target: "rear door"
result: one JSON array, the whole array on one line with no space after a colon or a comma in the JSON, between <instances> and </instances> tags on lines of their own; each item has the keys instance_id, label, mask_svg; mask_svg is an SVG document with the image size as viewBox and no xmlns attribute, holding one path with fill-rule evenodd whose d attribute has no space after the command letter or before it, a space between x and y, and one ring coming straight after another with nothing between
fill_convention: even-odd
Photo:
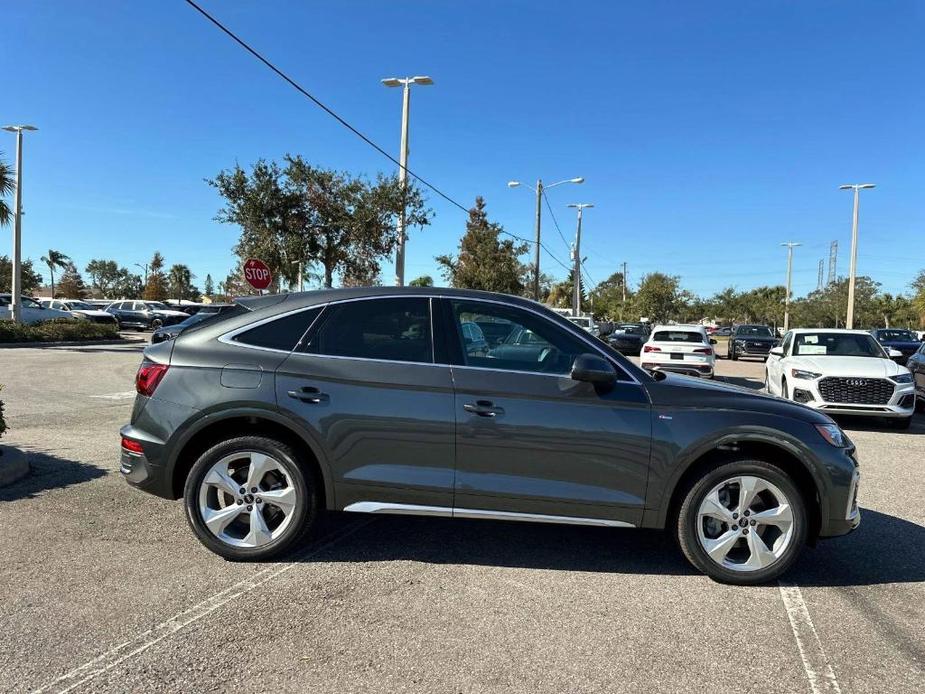
<instances>
[{"instance_id":1,"label":"rear door","mask_svg":"<svg viewBox=\"0 0 925 694\"><path fill-rule=\"evenodd\" d=\"M455 417L450 365L435 363L430 298L409 296L360 299L328 304L301 346L278 368L276 382L278 407L303 421L325 453L336 488L336 504L338 509L402 511L409 505L433 507L432 513L450 515L453 499Z\"/></svg>"},{"instance_id":2,"label":"rear door","mask_svg":"<svg viewBox=\"0 0 925 694\"><path fill-rule=\"evenodd\" d=\"M499 303L448 299L442 301L450 358L454 361L455 409L457 423L455 515L481 517L568 517L579 523L604 520L635 525L640 523L648 471L651 426L649 403L645 390L614 362L622 378L611 391L603 392L588 383L574 381L568 376L576 355L596 351L589 338L582 338L536 312ZM461 326L468 322L492 326L491 332L505 336L485 353L466 349Z\"/></svg>"}]
</instances>

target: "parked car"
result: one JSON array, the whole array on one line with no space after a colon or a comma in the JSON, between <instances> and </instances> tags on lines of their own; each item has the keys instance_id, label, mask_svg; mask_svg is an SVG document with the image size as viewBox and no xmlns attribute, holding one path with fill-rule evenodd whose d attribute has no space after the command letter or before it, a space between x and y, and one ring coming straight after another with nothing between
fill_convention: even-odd
<instances>
[{"instance_id":1,"label":"parked car","mask_svg":"<svg viewBox=\"0 0 925 694\"><path fill-rule=\"evenodd\" d=\"M103 324L117 325L117 320L111 313L101 310L86 302L79 300L43 299L40 301L41 305L47 309L54 309L67 312L73 317Z\"/></svg>"},{"instance_id":2,"label":"parked car","mask_svg":"<svg viewBox=\"0 0 925 694\"><path fill-rule=\"evenodd\" d=\"M708 337L705 328L699 325L656 325L643 345L640 359L642 368L653 371L666 371L713 379L716 359L713 347L716 341Z\"/></svg>"},{"instance_id":3,"label":"parked car","mask_svg":"<svg viewBox=\"0 0 925 694\"><path fill-rule=\"evenodd\" d=\"M885 349L865 330L797 329L787 332L781 346L773 348L766 363L766 388L769 393L790 399L829 414L885 417L896 429L907 429L911 423L915 405L915 388L910 370L894 362L892 358L899 355L898 351Z\"/></svg>"},{"instance_id":4,"label":"parked car","mask_svg":"<svg viewBox=\"0 0 925 694\"><path fill-rule=\"evenodd\" d=\"M766 359L770 349L779 342L772 332L771 328L765 325L737 325L728 341L727 346L727 357L734 362L740 358L755 357Z\"/></svg>"},{"instance_id":5,"label":"parked car","mask_svg":"<svg viewBox=\"0 0 925 694\"><path fill-rule=\"evenodd\" d=\"M566 316L566 319L587 332L597 337L600 335L600 329L592 316Z\"/></svg>"},{"instance_id":6,"label":"parked car","mask_svg":"<svg viewBox=\"0 0 925 694\"><path fill-rule=\"evenodd\" d=\"M234 304L212 304L201 308L201 309L181 322L160 327L153 331L150 342L155 343L173 339L182 331L193 326L220 315L228 311L244 310L240 305Z\"/></svg>"},{"instance_id":7,"label":"parked car","mask_svg":"<svg viewBox=\"0 0 925 694\"><path fill-rule=\"evenodd\" d=\"M902 329L878 329L870 331L877 341L887 349L891 348L900 352L901 356L896 358L897 363L904 364L910 356L916 353L921 345L921 341L913 331Z\"/></svg>"},{"instance_id":8,"label":"parked car","mask_svg":"<svg viewBox=\"0 0 925 694\"><path fill-rule=\"evenodd\" d=\"M856 499L859 476L853 445L830 418L814 410L743 389L661 373L652 376L566 320L526 299L450 288L347 288L240 299L244 312L230 312L180 333L176 339L148 346L136 379L137 396L130 423L122 428L121 472L132 486L169 498L182 497L192 531L208 549L233 560L264 560L293 546L324 510L671 529L690 563L717 580L745 585L773 580L792 565L807 540L850 533L861 521ZM546 341L543 351L482 354L465 349L462 324L509 321L512 333Z\"/></svg>"},{"instance_id":9,"label":"parked car","mask_svg":"<svg viewBox=\"0 0 925 694\"><path fill-rule=\"evenodd\" d=\"M33 298L21 295L21 307L20 316L23 324L34 324L56 319L76 320L69 312L45 307L40 302ZM12 293L0 293L0 320L12 320Z\"/></svg>"},{"instance_id":10,"label":"parked car","mask_svg":"<svg viewBox=\"0 0 925 694\"><path fill-rule=\"evenodd\" d=\"M916 402L920 409L925 410L925 341L920 346L917 352L910 356L906 365L912 375L917 397Z\"/></svg>"},{"instance_id":11,"label":"parked car","mask_svg":"<svg viewBox=\"0 0 925 694\"><path fill-rule=\"evenodd\" d=\"M460 327L465 349L469 353L483 356L489 354L490 348L483 332L477 323L469 321L470 322L463 322Z\"/></svg>"},{"instance_id":12,"label":"parked car","mask_svg":"<svg viewBox=\"0 0 925 694\"><path fill-rule=\"evenodd\" d=\"M186 313L170 309L167 305L157 301L126 300L115 302L107 307L106 311L112 314L116 317L120 328L135 328L139 330L156 330L162 326L176 324L190 317Z\"/></svg>"},{"instance_id":13,"label":"parked car","mask_svg":"<svg viewBox=\"0 0 925 694\"><path fill-rule=\"evenodd\" d=\"M615 324L613 332L609 335L607 339L611 347L625 355L640 355L643 343L645 342L649 334L647 325L640 323L619 323Z\"/></svg>"}]
</instances>

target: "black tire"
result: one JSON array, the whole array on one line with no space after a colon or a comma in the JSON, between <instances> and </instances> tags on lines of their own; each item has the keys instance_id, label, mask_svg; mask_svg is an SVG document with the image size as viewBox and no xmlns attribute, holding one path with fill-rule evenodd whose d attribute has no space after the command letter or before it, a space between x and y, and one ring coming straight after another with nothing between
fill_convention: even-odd
<instances>
[{"instance_id":1,"label":"black tire","mask_svg":"<svg viewBox=\"0 0 925 694\"><path fill-rule=\"evenodd\" d=\"M150 323L149 328L153 331L155 331L163 326L163 320L155 318Z\"/></svg>"},{"instance_id":2,"label":"black tire","mask_svg":"<svg viewBox=\"0 0 925 694\"><path fill-rule=\"evenodd\" d=\"M921 413L925 413L925 396L916 395L915 410Z\"/></svg>"},{"instance_id":3,"label":"black tire","mask_svg":"<svg viewBox=\"0 0 925 694\"><path fill-rule=\"evenodd\" d=\"M310 473L306 464L291 446L271 438L258 436L242 436L216 444L200 456L190 471L184 487L184 502L188 521L197 539L211 551L229 560L236 561L262 561L281 554L298 542L314 526L319 510L319 493L316 478ZM245 451L254 451L271 456L282 465L290 476L298 498L291 520L282 534L265 545L255 548L236 547L223 542L207 528L199 510L199 489L204 477L215 463L228 455Z\"/></svg>"},{"instance_id":4,"label":"black tire","mask_svg":"<svg viewBox=\"0 0 925 694\"><path fill-rule=\"evenodd\" d=\"M730 348L729 351L729 359L732 361L736 361L738 360L738 356L734 348Z\"/></svg>"},{"instance_id":5,"label":"black tire","mask_svg":"<svg viewBox=\"0 0 925 694\"><path fill-rule=\"evenodd\" d=\"M797 559L806 541L808 526L805 501L789 475L783 469L762 460L744 459L724 464L711 470L693 483L686 494L678 515L676 531L678 542L685 556L692 565L715 581L738 585L756 585L772 581L788 571ZM740 475L751 475L772 483L786 496L793 515L793 526L790 544L778 560L766 568L745 572L724 567L711 559L698 538L697 527L697 512L705 496L723 480Z\"/></svg>"}]
</instances>

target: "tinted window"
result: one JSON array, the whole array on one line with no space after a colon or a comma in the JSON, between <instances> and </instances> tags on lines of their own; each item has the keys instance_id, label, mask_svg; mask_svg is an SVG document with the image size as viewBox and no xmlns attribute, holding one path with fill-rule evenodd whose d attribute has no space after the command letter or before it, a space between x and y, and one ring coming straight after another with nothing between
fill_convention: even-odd
<instances>
[{"instance_id":1,"label":"tinted window","mask_svg":"<svg viewBox=\"0 0 925 694\"><path fill-rule=\"evenodd\" d=\"M880 358L885 356L881 348L875 340L868 334L838 333L805 333L796 335L794 346L794 356L850 356Z\"/></svg>"},{"instance_id":2,"label":"tinted window","mask_svg":"<svg viewBox=\"0 0 925 694\"><path fill-rule=\"evenodd\" d=\"M658 331L653 336L653 341L662 342L700 343L704 343L704 337L700 332L694 331L678 331L672 330L670 331Z\"/></svg>"},{"instance_id":3,"label":"tinted window","mask_svg":"<svg viewBox=\"0 0 925 694\"><path fill-rule=\"evenodd\" d=\"M569 373L576 356L593 351L588 345L553 323L533 313L501 305L474 302L454 301L451 307L458 327L466 323L476 323L486 336L492 334L505 335L500 340L488 342L463 344L463 358L467 366L565 375Z\"/></svg>"},{"instance_id":4,"label":"tinted window","mask_svg":"<svg viewBox=\"0 0 925 694\"><path fill-rule=\"evenodd\" d=\"M321 312L321 308L314 308L279 318L268 322L241 333L234 337L234 341L253 346L284 351L291 351ZM237 312L229 312L229 315Z\"/></svg>"},{"instance_id":5,"label":"tinted window","mask_svg":"<svg viewBox=\"0 0 925 694\"><path fill-rule=\"evenodd\" d=\"M740 326L736 328L736 336L743 337L773 337L770 328L763 326L752 326L746 325L744 326Z\"/></svg>"},{"instance_id":6,"label":"tinted window","mask_svg":"<svg viewBox=\"0 0 925 694\"><path fill-rule=\"evenodd\" d=\"M433 363L433 348L431 334L430 300L422 297L361 300L328 306L323 324L311 341L307 351L314 354L365 359Z\"/></svg>"}]
</instances>

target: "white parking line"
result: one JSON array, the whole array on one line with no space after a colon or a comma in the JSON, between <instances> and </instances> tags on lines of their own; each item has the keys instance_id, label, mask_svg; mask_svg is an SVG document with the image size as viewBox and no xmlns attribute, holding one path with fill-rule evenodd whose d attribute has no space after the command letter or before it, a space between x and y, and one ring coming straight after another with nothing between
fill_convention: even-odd
<instances>
[{"instance_id":1,"label":"white parking line","mask_svg":"<svg viewBox=\"0 0 925 694\"><path fill-rule=\"evenodd\" d=\"M779 582L779 588L784 605L786 609L810 688L813 694L842 694L833 670L827 658L799 587L795 585Z\"/></svg>"},{"instance_id":2,"label":"white parking line","mask_svg":"<svg viewBox=\"0 0 925 694\"><path fill-rule=\"evenodd\" d=\"M35 694L52 690L62 693L68 692L144 651L187 626L203 618L227 603L281 575L305 560L321 552L356 532L377 519L369 518L355 523L326 542L297 557L294 561L266 568L172 617L152 628L143 632L131 640L118 645L35 690Z\"/></svg>"},{"instance_id":3,"label":"white parking line","mask_svg":"<svg viewBox=\"0 0 925 694\"><path fill-rule=\"evenodd\" d=\"M137 391L131 390L133 391L128 391L99 395L89 395L90 398L102 399L117 400L131 399L135 397Z\"/></svg>"}]
</instances>

